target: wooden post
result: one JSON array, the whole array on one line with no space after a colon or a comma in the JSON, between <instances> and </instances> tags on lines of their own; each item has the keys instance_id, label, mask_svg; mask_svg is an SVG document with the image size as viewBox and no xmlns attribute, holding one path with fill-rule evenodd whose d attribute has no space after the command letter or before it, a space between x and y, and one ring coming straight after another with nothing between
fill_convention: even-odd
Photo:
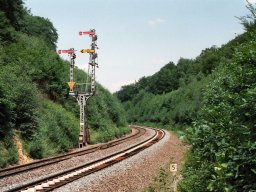
<instances>
[{"instance_id":1,"label":"wooden post","mask_svg":"<svg viewBox=\"0 0 256 192\"><path fill-rule=\"evenodd\" d=\"M170 170L172 173L173 177L173 181L172 185L173 189L174 192L177 192L177 180L176 176L177 168L177 164L170 164Z\"/></svg>"}]
</instances>

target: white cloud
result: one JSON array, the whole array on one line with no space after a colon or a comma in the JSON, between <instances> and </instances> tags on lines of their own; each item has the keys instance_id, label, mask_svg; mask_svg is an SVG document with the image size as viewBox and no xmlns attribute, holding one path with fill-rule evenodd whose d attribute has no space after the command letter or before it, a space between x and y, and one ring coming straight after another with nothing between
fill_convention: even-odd
<instances>
[{"instance_id":1,"label":"white cloud","mask_svg":"<svg viewBox=\"0 0 256 192\"><path fill-rule=\"evenodd\" d=\"M256 0L247 0L248 2L252 4L255 4L256 2ZM246 0L245 0L245 1L246 1Z\"/></svg>"},{"instance_id":2,"label":"white cloud","mask_svg":"<svg viewBox=\"0 0 256 192\"><path fill-rule=\"evenodd\" d=\"M167 22L166 21L166 20L159 18L154 18L156 19L152 19L148 20L148 24L152 26L155 25L163 23Z\"/></svg>"}]
</instances>

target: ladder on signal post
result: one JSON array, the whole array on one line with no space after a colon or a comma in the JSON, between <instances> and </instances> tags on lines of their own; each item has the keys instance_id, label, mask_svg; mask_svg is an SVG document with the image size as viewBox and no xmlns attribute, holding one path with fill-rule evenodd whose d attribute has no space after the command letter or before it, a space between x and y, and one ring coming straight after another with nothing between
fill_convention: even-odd
<instances>
[{"instance_id":1,"label":"ladder on signal post","mask_svg":"<svg viewBox=\"0 0 256 192\"><path fill-rule=\"evenodd\" d=\"M75 50L72 48L68 50L59 50L58 52L59 54L64 53L68 53L70 57L70 81L68 82L69 88L69 95L72 96L76 98L80 107L80 122L79 143L78 145L80 149L81 148L87 145L90 141L89 129L86 126L86 119L85 108L88 100L91 96L95 95L96 89L96 81L95 68L98 67L98 62L97 64L96 60L98 56L96 50L97 48L98 50L97 43L97 36L95 32L95 29L92 29L92 30L84 32L79 32L79 35L89 35L91 38L91 48L89 49L83 49L79 52L84 53L89 53L90 56L88 66L88 74L87 79L85 85L86 85L84 90L75 90L75 86L84 83L76 83L74 80L74 72L75 60L76 56L75 54Z\"/></svg>"}]
</instances>

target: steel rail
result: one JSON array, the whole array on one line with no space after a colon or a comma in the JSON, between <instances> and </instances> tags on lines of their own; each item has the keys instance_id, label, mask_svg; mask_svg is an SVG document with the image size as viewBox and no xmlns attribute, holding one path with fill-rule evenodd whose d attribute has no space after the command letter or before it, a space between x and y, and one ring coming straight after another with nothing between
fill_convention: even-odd
<instances>
[{"instance_id":1,"label":"steel rail","mask_svg":"<svg viewBox=\"0 0 256 192\"><path fill-rule=\"evenodd\" d=\"M155 134L149 138L133 146L119 152L117 152L108 156L82 165L54 174L20 186L18 186L6 191L6 192L23 191L41 191L39 192L46 191L51 191L54 189L64 185L85 176L110 166L123 160L134 155L147 148L155 143L159 141L165 136L165 132L162 130L155 129Z\"/></svg>"},{"instance_id":2,"label":"steel rail","mask_svg":"<svg viewBox=\"0 0 256 192\"><path fill-rule=\"evenodd\" d=\"M131 135L117 140L102 144L98 146L87 149L82 150L65 154L43 159L29 163L21 165L13 166L8 168L0 169L0 179L9 176L28 171L45 166L63 161L73 157L80 156L87 154L92 153L96 151L106 149L117 145L132 139L139 137L144 134L146 130L143 128L136 126L130 126L133 128L139 130L133 135Z\"/></svg>"}]
</instances>

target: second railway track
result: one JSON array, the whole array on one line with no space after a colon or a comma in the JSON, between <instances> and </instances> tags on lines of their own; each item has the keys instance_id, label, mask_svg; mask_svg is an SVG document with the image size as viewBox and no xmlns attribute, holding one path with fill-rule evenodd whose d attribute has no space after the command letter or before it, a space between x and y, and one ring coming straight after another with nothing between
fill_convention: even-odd
<instances>
[{"instance_id":1,"label":"second railway track","mask_svg":"<svg viewBox=\"0 0 256 192\"><path fill-rule=\"evenodd\" d=\"M155 134L149 138L141 142L140 142L133 146L120 151L110 155L104 157L91 162L80 165L73 168L56 173L42 178L26 184L13 187L7 191L11 192L12 191L51 191L54 189L64 185L85 176L98 171L116 163L136 154L157 142L163 138L166 132L159 130L154 130ZM145 130L144 128L140 130Z\"/></svg>"},{"instance_id":2,"label":"second railway track","mask_svg":"<svg viewBox=\"0 0 256 192\"><path fill-rule=\"evenodd\" d=\"M66 160L70 158L87 154L95 152L95 151L104 149L115 146L122 143L135 138L139 137L145 133L145 129L141 127L135 126L131 127L137 130L137 132L133 135L131 135L117 140L102 144L98 146L87 149L77 151L61 155L40 160L25 164L21 165L13 166L8 168L2 169L0 169L0 179L9 176L28 171L48 165L60 162Z\"/></svg>"}]
</instances>

